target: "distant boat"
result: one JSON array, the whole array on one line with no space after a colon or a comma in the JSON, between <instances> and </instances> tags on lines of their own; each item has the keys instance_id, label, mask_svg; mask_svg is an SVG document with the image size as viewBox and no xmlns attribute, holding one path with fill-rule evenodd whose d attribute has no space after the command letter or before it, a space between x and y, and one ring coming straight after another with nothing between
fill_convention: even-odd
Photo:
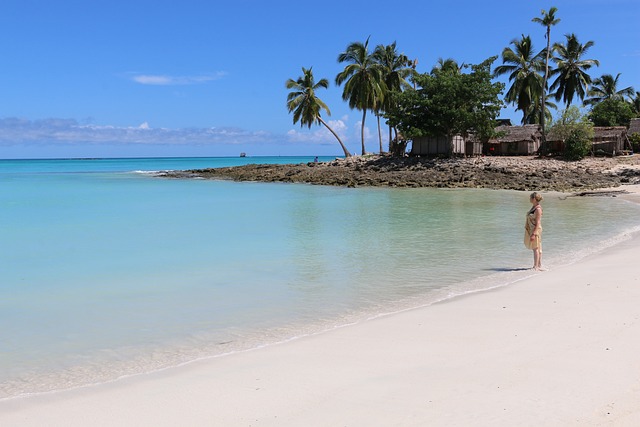
<instances>
[{"instance_id":1,"label":"distant boat","mask_svg":"<svg viewBox=\"0 0 640 427\"><path fill-rule=\"evenodd\" d=\"M245 152L241 152L240 155L240 157L246 157L246 153Z\"/></svg>"}]
</instances>

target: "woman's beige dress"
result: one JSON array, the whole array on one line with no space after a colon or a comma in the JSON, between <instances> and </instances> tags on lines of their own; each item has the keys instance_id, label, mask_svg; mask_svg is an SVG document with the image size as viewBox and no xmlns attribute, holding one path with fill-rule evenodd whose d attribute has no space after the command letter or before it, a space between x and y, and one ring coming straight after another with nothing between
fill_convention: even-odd
<instances>
[{"instance_id":1,"label":"woman's beige dress","mask_svg":"<svg viewBox=\"0 0 640 427\"><path fill-rule=\"evenodd\" d=\"M524 241L525 246L529 249L538 249L542 252L542 243L541 239L542 227L540 226L537 234L534 239L530 238L532 232L535 228L536 224L536 209L543 209L538 205L529 211L526 216L525 230Z\"/></svg>"}]
</instances>

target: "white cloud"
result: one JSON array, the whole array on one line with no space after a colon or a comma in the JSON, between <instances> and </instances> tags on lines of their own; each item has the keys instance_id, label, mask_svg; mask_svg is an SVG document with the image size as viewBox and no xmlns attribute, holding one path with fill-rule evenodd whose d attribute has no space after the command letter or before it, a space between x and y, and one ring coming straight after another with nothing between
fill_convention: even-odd
<instances>
[{"instance_id":1,"label":"white cloud","mask_svg":"<svg viewBox=\"0 0 640 427\"><path fill-rule=\"evenodd\" d=\"M15 118L0 119L0 146L10 146L20 144L99 144L105 143L119 145L138 144L188 145L265 143L272 142L278 137L264 131L250 131L234 128L197 128L179 129L151 128L147 121L136 127L101 126L92 124L82 125L71 119L62 119L30 120Z\"/></svg>"},{"instance_id":2,"label":"white cloud","mask_svg":"<svg viewBox=\"0 0 640 427\"><path fill-rule=\"evenodd\" d=\"M287 132L287 136L291 142L298 142L322 144L332 144L337 142L335 137L325 126L321 125L310 131L301 131L293 129ZM337 133L341 140L345 143L347 138L346 133L348 127L343 120L329 120L327 123L332 130Z\"/></svg>"},{"instance_id":3,"label":"white cloud","mask_svg":"<svg viewBox=\"0 0 640 427\"><path fill-rule=\"evenodd\" d=\"M200 84L218 80L227 75L227 72L218 72L214 73L210 73L201 75L187 76L156 75L152 74L130 74L130 79L137 83L145 85L157 85L161 86L176 85L187 85Z\"/></svg>"}]
</instances>

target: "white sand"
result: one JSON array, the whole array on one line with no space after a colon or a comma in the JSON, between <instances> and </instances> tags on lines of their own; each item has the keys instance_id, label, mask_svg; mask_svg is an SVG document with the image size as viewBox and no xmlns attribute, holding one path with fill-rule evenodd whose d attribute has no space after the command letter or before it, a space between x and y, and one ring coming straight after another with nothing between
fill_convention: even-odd
<instances>
[{"instance_id":1,"label":"white sand","mask_svg":"<svg viewBox=\"0 0 640 427\"><path fill-rule=\"evenodd\" d=\"M640 235L629 240L572 265L557 268L499 290L477 294L339 329L331 332L257 350L203 361L178 368L93 387L0 402L0 426L591 426L595 425L640 426Z\"/></svg>"}]
</instances>

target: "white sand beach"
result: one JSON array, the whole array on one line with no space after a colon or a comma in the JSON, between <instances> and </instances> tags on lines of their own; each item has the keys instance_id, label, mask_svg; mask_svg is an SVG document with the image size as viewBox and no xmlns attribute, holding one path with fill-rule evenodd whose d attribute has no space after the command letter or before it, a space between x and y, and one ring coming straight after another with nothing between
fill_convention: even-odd
<instances>
[{"instance_id":1,"label":"white sand beach","mask_svg":"<svg viewBox=\"0 0 640 427\"><path fill-rule=\"evenodd\" d=\"M636 236L576 263L544 272L506 287L376 319L313 336L255 350L196 362L189 365L100 385L55 393L0 401L0 425L5 426L528 426L640 426L640 236Z\"/></svg>"}]
</instances>

